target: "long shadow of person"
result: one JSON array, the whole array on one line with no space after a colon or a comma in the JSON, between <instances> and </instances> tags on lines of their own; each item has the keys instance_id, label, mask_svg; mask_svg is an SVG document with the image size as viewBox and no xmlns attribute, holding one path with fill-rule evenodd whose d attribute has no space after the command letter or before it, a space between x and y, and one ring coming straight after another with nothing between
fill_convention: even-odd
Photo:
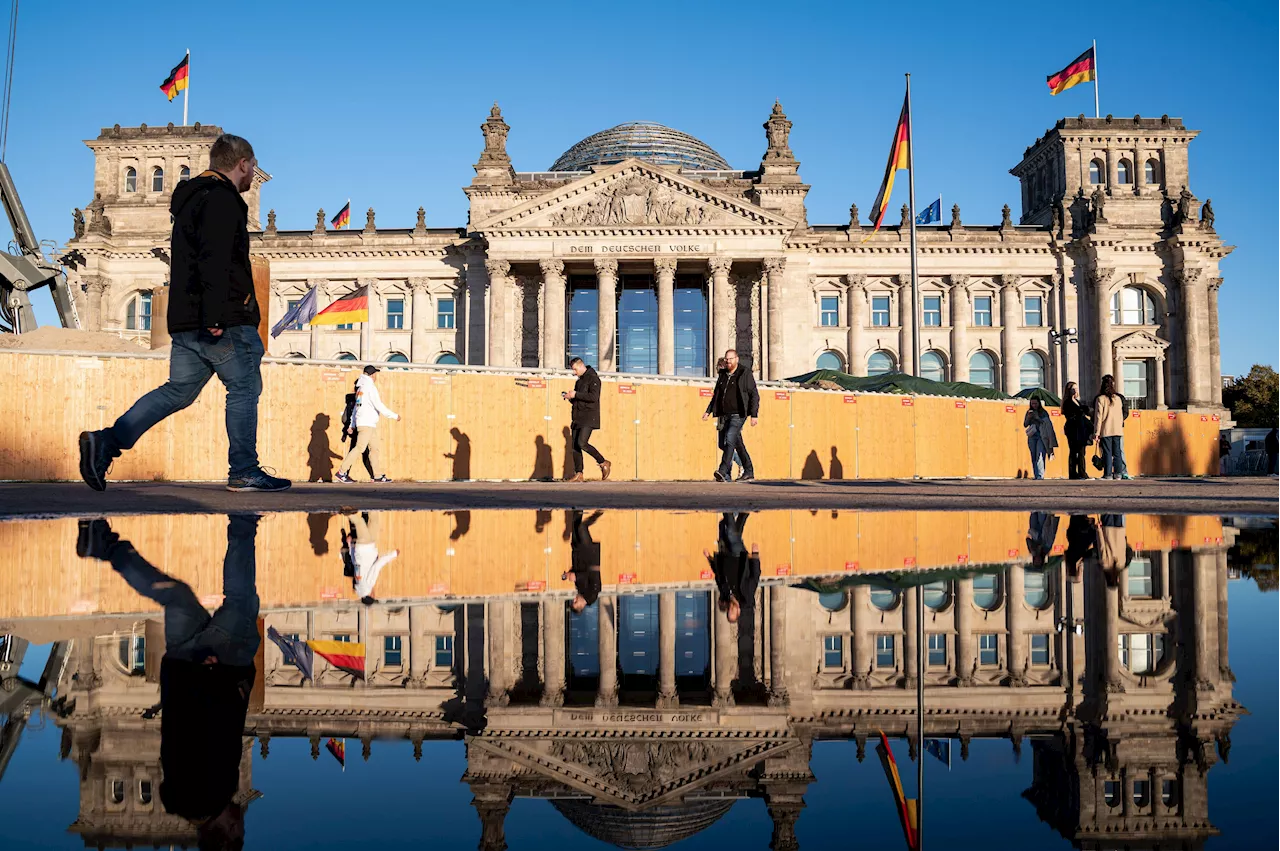
<instances>
[{"instance_id":1,"label":"long shadow of person","mask_svg":"<svg viewBox=\"0 0 1280 851\"><path fill-rule=\"evenodd\" d=\"M535 440L535 458L534 467L529 478L533 480L550 481L554 475L554 468L551 448L542 435L536 435Z\"/></svg>"},{"instance_id":2,"label":"long shadow of person","mask_svg":"<svg viewBox=\"0 0 1280 851\"><path fill-rule=\"evenodd\" d=\"M562 429L562 434L564 441L564 447L562 467L562 478L567 479L572 477L576 472L573 462L574 444L572 431L568 426Z\"/></svg>"},{"instance_id":3,"label":"long shadow of person","mask_svg":"<svg viewBox=\"0 0 1280 851\"><path fill-rule=\"evenodd\" d=\"M842 480L844 476L843 464L837 453L837 447L831 446L831 457L829 467L829 480Z\"/></svg>"},{"instance_id":4,"label":"long shadow of person","mask_svg":"<svg viewBox=\"0 0 1280 851\"><path fill-rule=\"evenodd\" d=\"M249 800L238 792L245 720L256 672L254 659L260 642L258 630L259 598L255 587L257 515L233 515L228 518L227 547L223 564L223 604L210 616L188 584L168 576L146 561L127 540L121 540L105 519L79 521L77 555L107 561L135 591L164 607L165 650L160 673L161 713L161 769L160 800L168 813L180 816L196 825L200 848L241 848L244 840L244 808Z\"/></svg>"},{"instance_id":5,"label":"long shadow of person","mask_svg":"<svg viewBox=\"0 0 1280 851\"><path fill-rule=\"evenodd\" d=\"M456 444L454 451L443 456L452 460L452 471L451 480L456 481L468 481L471 477L471 440L468 435L456 427L452 427L450 433Z\"/></svg>"},{"instance_id":6,"label":"long shadow of person","mask_svg":"<svg viewBox=\"0 0 1280 851\"><path fill-rule=\"evenodd\" d=\"M328 433L331 420L328 414L321 413L316 415L311 426L310 440L307 447L309 472L308 482L331 482L334 469L333 460L341 460L342 455L333 451Z\"/></svg>"},{"instance_id":7,"label":"long shadow of person","mask_svg":"<svg viewBox=\"0 0 1280 851\"><path fill-rule=\"evenodd\" d=\"M806 459L801 472L801 478L807 480L814 479L819 480L823 478L824 472L820 461L815 450L811 450Z\"/></svg>"},{"instance_id":8,"label":"long shadow of person","mask_svg":"<svg viewBox=\"0 0 1280 851\"><path fill-rule=\"evenodd\" d=\"M332 514L326 513L310 513L307 518L309 533L309 541L314 554L318 556L326 555L329 550L327 535Z\"/></svg>"},{"instance_id":9,"label":"long shadow of person","mask_svg":"<svg viewBox=\"0 0 1280 851\"><path fill-rule=\"evenodd\" d=\"M457 510L445 512L453 518L454 526L449 537L451 541L456 541L460 539L468 533L471 525L471 512L468 510Z\"/></svg>"}]
</instances>

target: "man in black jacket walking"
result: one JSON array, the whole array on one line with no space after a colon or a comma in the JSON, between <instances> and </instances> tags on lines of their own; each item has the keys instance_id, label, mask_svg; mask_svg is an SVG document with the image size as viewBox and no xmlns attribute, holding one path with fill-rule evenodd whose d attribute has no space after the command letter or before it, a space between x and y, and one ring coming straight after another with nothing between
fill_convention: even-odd
<instances>
[{"instance_id":1,"label":"man in black jacket walking","mask_svg":"<svg viewBox=\"0 0 1280 851\"><path fill-rule=\"evenodd\" d=\"M169 380L146 395L107 429L80 433L80 471L87 485L100 492L106 489L106 473L116 457L133 446L151 427L192 404L215 373L227 388L226 425L229 442L228 491L278 491L288 489L290 481L266 474L259 465L256 446L258 399L262 389L260 365L265 350L257 329L261 317L252 281L247 226L247 206L240 194L250 190L257 162L250 144L242 138L224 133L211 146L209 170L175 187L169 208L172 216L170 297L166 319L172 340Z\"/></svg>"},{"instance_id":2,"label":"man in black jacket walking","mask_svg":"<svg viewBox=\"0 0 1280 851\"><path fill-rule=\"evenodd\" d=\"M703 416L704 420L713 414L718 418L719 447L723 453L720 464L714 475L716 481L730 481L732 474L732 467L735 451L744 470L738 481L751 481L755 479L752 460L743 441L742 431L748 417L753 428L758 422L759 396L754 376L740 361L736 350L728 350L725 355L726 371L719 375L711 401Z\"/></svg>"},{"instance_id":3,"label":"man in black jacket walking","mask_svg":"<svg viewBox=\"0 0 1280 851\"><path fill-rule=\"evenodd\" d=\"M608 480L611 470L611 463L589 443L592 432L601 427L600 412L601 381L596 371L580 358L574 357L569 365L577 377L574 390L562 393L562 398L572 403L571 419L574 473L565 480L571 482L584 482L584 452L590 455L601 467L602 480Z\"/></svg>"}]
</instances>

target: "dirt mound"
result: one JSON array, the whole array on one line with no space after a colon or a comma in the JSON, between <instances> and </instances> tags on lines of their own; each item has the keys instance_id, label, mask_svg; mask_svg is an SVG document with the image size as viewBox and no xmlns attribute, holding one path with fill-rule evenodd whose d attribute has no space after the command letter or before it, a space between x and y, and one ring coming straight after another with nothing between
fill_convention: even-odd
<instances>
[{"instance_id":1,"label":"dirt mound","mask_svg":"<svg viewBox=\"0 0 1280 851\"><path fill-rule=\"evenodd\" d=\"M150 349L111 332L68 329L55 326L44 326L23 334L0 334L0 349L138 354L151 351Z\"/></svg>"}]
</instances>

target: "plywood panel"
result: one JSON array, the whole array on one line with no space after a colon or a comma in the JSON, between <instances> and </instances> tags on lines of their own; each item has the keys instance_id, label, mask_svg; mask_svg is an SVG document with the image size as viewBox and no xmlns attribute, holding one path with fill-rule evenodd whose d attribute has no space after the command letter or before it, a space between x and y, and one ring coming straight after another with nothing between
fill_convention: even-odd
<instances>
[{"instance_id":1,"label":"plywood panel","mask_svg":"<svg viewBox=\"0 0 1280 851\"><path fill-rule=\"evenodd\" d=\"M915 447L917 476L925 477L965 477L968 473L967 401L958 399L922 396L914 398L916 443Z\"/></svg>"},{"instance_id":2,"label":"plywood panel","mask_svg":"<svg viewBox=\"0 0 1280 851\"><path fill-rule=\"evenodd\" d=\"M829 575L860 569L860 556L859 533L860 517L859 512L827 510L797 510L792 512L793 564L796 575Z\"/></svg>"},{"instance_id":3,"label":"plywood panel","mask_svg":"<svg viewBox=\"0 0 1280 851\"><path fill-rule=\"evenodd\" d=\"M1050 414L1058 445L1052 457L1047 460L1045 474L1046 478L1068 478L1068 460L1069 448L1065 433L1065 420L1061 414L1060 408L1046 408Z\"/></svg>"},{"instance_id":4,"label":"plywood panel","mask_svg":"<svg viewBox=\"0 0 1280 851\"><path fill-rule=\"evenodd\" d=\"M1014 478L1026 475L1030 465L1029 451L1022 421L1027 407L998 401L982 400L970 400L967 404L968 419L969 475L976 477Z\"/></svg>"},{"instance_id":5,"label":"plywood panel","mask_svg":"<svg viewBox=\"0 0 1280 851\"><path fill-rule=\"evenodd\" d=\"M791 413L793 392L763 387L759 389L760 399L760 414L758 426L754 427L748 423L744 428L744 440L753 461L755 475L760 479L785 479L793 476L791 468Z\"/></svg>"},{"instance_id":6,"label":"plywood panel","mask_svg":"<svg viewBox=\"0 0 1280 851\"><path fill-rule=\"evenodd\" d=\"M1219 444L1219 425L1211 415L1179 413L1178 427L1187 437L1187 475L1197 476L1218 475Z\"/></svg>"},{"instance_id":7,"label":"plywood panel","mask_svg":"<svg viewBox=\"0 0 1280 851\"><path fill-rule=\"evenodd\" d=\"M865 572L885 571L914 567L916 562L916 512L867 512L859 515L860 519L859 543L860 549L860 571Z\"/></svg>"},{"instance_id":8,"label":"plywood panel","mask_svg":"<svg viewBox=\"0 0 1280 851\"><path fill-rule=\"evenodd\" d=\"M919 512L916 517L917 563L919 567L926 568L953 566L967 563L969 554L969 514L962 512Z\"/></svg>"},{"instance_id":9,"label":"plywood panel","mask_svg":"<svg viewBox=\"0 0 1280 851\"><path fill-rule=\"evenodd\" d=\"M701 416L710 400L711 387L661 384L645 384L642 392L637 394L638 437L637 442L637 477L646 481L711 479L720 459L714 417L703 421ZM749 451L752 434L747 436Z\"/></svg>"},{"instance_id":10,"label":"plywood panel","mask_svg":"<svg viewBox=\"0 0 1280 851\"><path fill-rule=\"evenodd\" d=\"M792 423L790 477L802 479L822 479L835 480L856 478L857 454L857 397L852 394L811 391L796 391L792 398Z\"/></svg>"},{"instance_id":11,"label":"plywood panel","mask_svg":"<svg viewBox=\"0 0 1280 851\"><path fill-rule=\"evenodd\" d=\"M914 410L912 397L862 394L856 397L858 406L857 475L860 479L910 478L915 475L915 457Z\"/></svg>"},{"instance_id":12,"label":"plywood panel","mask_svg":"<svg viewBox=\"0 0 1280 851\"><path fill-rule=\"evenodd\" d=\"M563 447L564 436L549 434L548 391L543 380L455 373L452 378L454 426L470 437L473 479L519 480L556 478L556 441Z\"/></svg>"},{"instance_id":13,"label":"plywood panel","mask_svg":"<svg viewBox=\"0 0 1280 851\"><path fill-rule=\"evenodd\" d=\"M1156 429L1154 417L1158 412L1150 411L1134 410L1124 424L1124 448L1127 472L1132 476L1157 474L1158 465L1154 464L1154 457L1147 452L1148 441L1153 441Z\"/></svg>"}]
</instances>

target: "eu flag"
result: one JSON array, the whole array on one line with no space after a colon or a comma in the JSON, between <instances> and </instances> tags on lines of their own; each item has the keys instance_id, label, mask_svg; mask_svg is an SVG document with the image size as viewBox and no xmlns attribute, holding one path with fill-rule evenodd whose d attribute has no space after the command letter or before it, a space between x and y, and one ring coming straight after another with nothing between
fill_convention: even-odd
<instances>
[{"instance_id":1,"label":"eu flag","mask_svg":"<svg viewBox=\"0 0 1280 851\"><path fill-rule=\"evenodd\" d=\"M940 222L941 218L941 198L940 196L916 217L916 225L925 225Z\"/></svg>"},{"instance_id":2,"label":"eu flag","mask_svg":"<svg viewBox=\"0 0 1280 851\"><path fill-rule=\"evenodd\" d=\"M931 754L947 765L949 770L951 766L951 743L950 739L926 739L924 743L924 748L927 753Z\"/></svg>"},{"instance_id":3,"label":"eu flag","mask_svg":"<svg viewBox=\"0 0 1280 851\"><path fill-rule=\"evenodd\" d=\"M316 313L316 288L309 289L302 299L292 307L288 311L271 329L271 335L274 339L285 330L295 330L310 322Z\"/></svg>"}]
</instances>

